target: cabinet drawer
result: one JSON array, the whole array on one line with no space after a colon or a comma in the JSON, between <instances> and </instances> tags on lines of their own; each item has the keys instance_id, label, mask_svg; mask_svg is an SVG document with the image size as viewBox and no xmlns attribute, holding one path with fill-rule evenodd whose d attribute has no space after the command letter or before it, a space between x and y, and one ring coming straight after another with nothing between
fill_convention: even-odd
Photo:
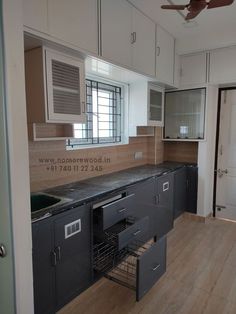
<instances>
[{"instance_id":1,"label":"cabinet drawer","mask_svg":"<svg viewBox=\"0 0 236 314\"><path fill-rule=\"evenodd\" d=\"M135 193L127 196L105 205L100 208L99 213L99 221L102 225L102 229L104 230L108 228L131 215L133 212L133 205Z\"/></svg>"},{"instance_id":2,"label":"cabinet drawer","mask_svg":"<svg viewBox=\"0 0 236 314\"><path fill-rule=\"evenodd\" d=\"M144 296L166 271L166 237L162 237L158 242L149 242L144 244L140 241L136 241L116 254L114 252L114 247L110 246L109 248L105 245L103 251L100 246L100 254L96 255L95 262L96 260L96 270L100 270L103 269L103 272L107 278L111 280L127 287L135 291L136 291L136 300L139 301Z\"/></svg>"},{"instance_id":3,"label":"cabinet drawer","mask_svg":"<svg viewBox=\"0 0 236 314\"><path fill-rule=\"evenodd\" d=\"M132 217L129 217L129 218L118 223L107 229L103 232L97 232L96 234L99 239L107 243L109 243L115 246L118 251L119 251L126 246L134 241L138 239L140 239L147 233L149 226L149 216L148 218L147 216L143 218L138 220Z\"/></svg>"}]
</instances>

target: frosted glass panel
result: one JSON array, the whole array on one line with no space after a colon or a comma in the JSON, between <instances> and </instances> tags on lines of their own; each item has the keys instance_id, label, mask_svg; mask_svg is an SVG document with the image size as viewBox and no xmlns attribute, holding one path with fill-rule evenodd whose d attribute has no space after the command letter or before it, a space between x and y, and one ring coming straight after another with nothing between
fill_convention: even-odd
<instances>
[{"instance_id":1,"label":"frosted glass panel","mask_svg":"<svg viewBox=\"0 0 236 314\"><path fill-rule=\"evenodd\" d=\"M201 89L197 89L171 92L165 94L165 130L164 134L165 138L171 138L175 139L179 138L186 139L204 139L204 122L205 106L206 92L205 87Z\"/></svg>"},{"instance_id":2,"label":"frosted glass panel","mask_svg":"<svg viewBox=\"0 0 236 314\"><path fill-rule=\"evenodd\" d=\"M153 121L162 121L162 92L156 91L158 90L150 89L150 120Z\"/></svg>"}]
</instances>

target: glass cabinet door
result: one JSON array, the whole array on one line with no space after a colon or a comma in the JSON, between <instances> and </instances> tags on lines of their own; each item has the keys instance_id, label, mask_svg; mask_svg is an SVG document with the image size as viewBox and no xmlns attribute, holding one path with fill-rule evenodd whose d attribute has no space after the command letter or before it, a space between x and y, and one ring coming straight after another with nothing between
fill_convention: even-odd
<instances>
[{"instance_id":1,"label":"glass cabinet door","mask_svg":"<svg viewBox=\"0 0 236 314\"><path fill-rule=\"evenodd\" d=\"M165 96L165 123L164 138L169 139L204 139L204 131L205 113L206 91L205 87L200 89L195 89L179 91L171 92L167 92Z\"/></svg>"},{"instance_id":2,"label":"glass cabinet door","mask_svg":"<svg viewBox=\"0 0 236 314\"><path fill-rule=\"evenodd\" d=\"M163 124L163 112L164 94L161 88L151 85L149 87L149 124L152 125L162 126Z\"/></svg>"}]
</instances>

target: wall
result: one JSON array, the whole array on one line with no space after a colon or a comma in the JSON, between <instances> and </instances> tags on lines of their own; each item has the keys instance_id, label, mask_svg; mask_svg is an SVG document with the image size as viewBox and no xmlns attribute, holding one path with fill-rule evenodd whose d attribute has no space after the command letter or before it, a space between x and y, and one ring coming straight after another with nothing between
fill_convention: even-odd
<instances>
[{"instance_id":1,"label":"wall","mask_svg":"<svg viewBox=\"0 0 236 314\"><path fill-rule=\"evenodd\" d=\"M199 141L198 159L198 197L197 214L201 216L207 216L212 213L213 207L213 198L214 176L215 147L216 137L216 124L217 118L218 96L218 86L208 86L207 91L206 114L206 141L200 142Z\"/></svg>"},{"instance_id":2,"label":"wall","mask_svg":"<svg viewBox=\"0 0 236 314\"><path fill-rule=\"evenodd\" d=\"M14 271L15 281L16 303L16 313L23 314L34 313L33 300L32 252L31 229L31 223L29 173L28 146L27 135L25 91L24 76L24 55L23 38L22 15L22 0L3 0L3 14L5 61L7 108L7 123L9 148L11 203L12 208L13 240L15 267Z\"/></svg>"},{"instance_id":3,"label":"wall","mask_svg":"<svg viewBox=\"0 0 236 314\"><path fill-rule=\"evenodd\" d=\"M150 164L161 163L163 160L163 146L161 140L161 128L156 128L155 133L155 137L144 137L130 138L129 145L123 145L98 148L84 149L65 151L65 141L35 142L29 142L30 177L31 185L31 191L37 191L51 187L76 181L85 179L91 177L101 175L128 168L150 163ZM135 152L143 152L143 158L139 160L134 159Z\"/></svg>"},{"instance_id":4,"label":"wall","mask_svg":"<svg viewBox=\"0 0 236 314\"><path fill-rule=\"evenodd\" d=\"M164 160L167 161L187 162L192 163L197 163L198 161L198 142L164 142Z\"/></svg>"}]
</instances>

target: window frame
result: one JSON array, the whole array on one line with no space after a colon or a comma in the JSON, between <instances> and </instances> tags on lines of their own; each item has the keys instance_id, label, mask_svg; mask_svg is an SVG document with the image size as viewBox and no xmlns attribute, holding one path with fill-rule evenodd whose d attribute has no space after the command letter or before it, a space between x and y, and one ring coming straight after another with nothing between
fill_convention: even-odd
<instances>
[{"instance_id":1,"label":"window frame","mask_svg":"<svg viewBox=\"0 0 236 314\"><path fill-rule=\"evenodd\" d=\"M121 141L119 142L101 143L78 144L71 144L73 145L68 144L68 139L66 142L66 150L77 150L79 149L98 148L125 145L129 143L128 128L128 118L129 110L128 112L129 92L129 88L128 84L115 81L116 80L109 79L105 79L98 76L88 75L87 74L86 79L86 80L90 80L95 81L99 83L111 85L117 87L121 89L121 109L120 107L121 113L121 131L120 135L121 137ZM71 139L76 141L76 138ZM74 122L73 126L74 128L74 124L78 124Z\"/></svg>"}]
</instances>

